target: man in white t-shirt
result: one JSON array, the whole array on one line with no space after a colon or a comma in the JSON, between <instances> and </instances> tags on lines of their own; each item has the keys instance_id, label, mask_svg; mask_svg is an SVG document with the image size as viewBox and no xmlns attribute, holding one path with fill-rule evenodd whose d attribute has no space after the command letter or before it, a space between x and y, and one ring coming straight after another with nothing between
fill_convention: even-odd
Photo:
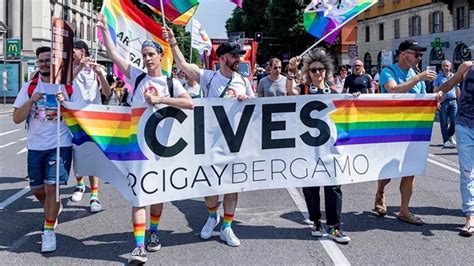
<instances>
[{"instance_id":1,"label":"man in white t-shirt","mask_svg":"<svg viewBox=\"0 0 474 266\"><path fill-rule=\"evenodd\" d=\"M111 93L111 89L106 79L106 74L103 66L93 62L90 57L89 48L85 41L78 41L74 42L73 57L74 70L73 75L73 86L75 93L71 100L73 102L81 102L87 104L101 104L101 89L105 96L109 97ZM102 208L98 198L98 194L99 178L94 176L89 176L91 190L90 203L90 212L95 213L101 211ZM85 188L84 177L74 169L76 176L76 187L70 199L74 202L78 202L81 201ZM73 151L73 157L75 161L76 158Z\"/></svg>"},{"instance_id":2,"label":"man in white t-shirt","mask_svg":"<svg viewBox=\"0 0 474 266\"><path fill-rule=\"evenodd\" d=\"M178 46L172 30L167 27L163 29L163 37L169 42L177 67L184 71L188 77L199 82L203 91L204 97L219 98L236 98L240 101L255 97L249 80L241 75L237 72L240 62L240 56L245 54L245 50L241 49L240 45L237 43L224 42L217 47L216 53L219 59L220 69L216 71L199 69L198 65L187 63L183 55ZM240 241L235 235L231 227L237 203L238 197L237 193L225 194L223 199L224 217L224 221L221 230L220 238L230 246L240 246ZM202 229L200 235L201 239L209 239L212 235L213 230L219 223L220 217L217 211L218 205L218 196L213 196L205 197L206 205L208 210L209 216L206 223Z\"/></svg>"},{"instance_id":3,"label":"man in white t-shirt","mask_svg":"<svg viewBox=\"0 0 474 266\"><path fill-rule=\"evenodd\" d=\"M41 252L52 252L56 250L56 237L54 232L61 203L56 202L56 181L57 113L58 109L56 95L59 91L69 95L73 93L62 85L50 84L51 47L39 47L36 51L37 61L39 68L39 75L23 85L14 103L13 121L17 124L27 120L27 147L28 151L27 162L27 168L31 191L43 206L45 218ZM60 146L59 185L67 185L72 158L72 137L68 128L62 120L60 126Z\"/></svg>"},{"instance_id":4,"label":"man in white t-shirt","mask_svg":"<svg viewBox=\"0 0 474 266\"><path fill-rule=\"evenodd\" d=\"M175 107L181 109L193 109L194 103L189 95L178 80L172 78L173 92L172 98L169 91L167 77L162 74L161 62L164 51L161 45L151 40L144 41L141 48L142 56L146 69L146 73L141 70L130 65L127 60L119 55L115 47L109 32L106 19L103 14L98 14L97 19L104 38L104 43L108 53L109 57L125 76L130 80L131 84L137 84L132 96L130 97L131 105L147 103L152 104L163 104ZM138 264L145 263L147 259L145 249L145 240L146 207L132 207L132 219L136 246L131 255L129 262L131 264ZM158 227L163 207L163 203L150 205L150 214L149 237L146 245L146 249L151 252L158 251L161 247L158 235Z\"/></svg>"}]
</instances>

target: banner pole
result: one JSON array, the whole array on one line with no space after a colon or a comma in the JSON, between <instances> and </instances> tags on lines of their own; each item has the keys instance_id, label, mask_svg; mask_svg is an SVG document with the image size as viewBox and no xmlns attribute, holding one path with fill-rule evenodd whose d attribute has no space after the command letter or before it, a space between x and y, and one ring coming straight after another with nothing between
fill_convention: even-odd
<instances>
[{"instance_id":1,"label":"banner pole","mask_svg":"<svg viewBox=\"0 0 474 266\"><path fill-rule=\"evenodd\" d=\"M162 16L163 26L166 26L165 13L164 9L163 0L160 0L161 14Z\"/></svg>"},{"instance_id":2,"label":"banner pole","mask_svg":"<svg viewBox=\"0 0 474 266\"><path fill-rule=\"evenodd\" d=\"M191 37L190 48L190 52L189 63L192 63L192 59L193 49L192 45L193 43L193 39L194 23L194 18L191 18Z\"/></svg>"}]
</instances>

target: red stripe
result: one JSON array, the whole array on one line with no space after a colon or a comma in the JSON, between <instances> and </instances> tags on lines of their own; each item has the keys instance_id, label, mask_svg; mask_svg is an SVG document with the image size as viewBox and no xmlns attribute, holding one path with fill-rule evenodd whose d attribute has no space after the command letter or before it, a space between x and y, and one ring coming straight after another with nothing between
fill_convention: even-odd
<instances>
[{"instance_id":1,"label":"red stripe","mask_svg":"<svg viewBox=\"0 0 474 266\"><path fill-rule=\"evenodd\" d=\"M233 218L234 216L234 214L224 214L224 218Z\"/></svg>"},{"instance_id":2,"label":"red stripe","mask_svg":"<svg viewBox=\"0 0 474 266\"><path fill-rule=\"evenodd\" d=\"M336 108L365 107L427 107L425 106L433 107L437 107L437 100L334 100L334 104Z\"/></svg>"},{"instance_id":3,"label":"red stripe","mask_svg":"<svg viewBox=\"0 0 474 266\"><path fill-rule=\"evenodd\" d=\"M150 214L151 219L152 218L158 219L162 216L160 215Z\"/></svg>"},{"instance_id":4,"label":"red stripe","mask_svg":"<svg viewBox=\"0 0 474 266\"><path fill-rule=\"evenodd\" d=\"M129 114L113 113L108 112L90 111L84 111L78 110L68 109L68 113L69 111L73 117L80 118L98 119L105 120L127 121L131 120L131 115Z\"/></svg>"},{"instance_id":5,"label":"red stripe","mask_svg":"<svg viewBox=\"0 0 474 266\"><path fill-rule=\"evenodd\" d=\"M133 19L133 21L145 29L152 34L159 38L163 40L161 26L156 22L152 19L139 10L138 8L133 5L132 1L126 0L120 0L120 4L125 14L126 14Z\"/></svg>"}]
</instances>

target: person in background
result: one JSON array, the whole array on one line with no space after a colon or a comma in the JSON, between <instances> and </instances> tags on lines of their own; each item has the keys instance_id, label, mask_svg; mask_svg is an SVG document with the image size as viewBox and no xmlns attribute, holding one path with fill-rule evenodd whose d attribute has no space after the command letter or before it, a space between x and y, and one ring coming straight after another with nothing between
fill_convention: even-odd
<instances>
[{"instance_id":1,"label":"person in background","mask_svg":"<svg viewBox=\"0 0 474 266\"><path fill-rule=\"evenodd\" d=\"M271 67L271 74L267 76L260 81L258 85L257 91L258 93L258 97L286 96L287 92L286 91L286 76L281 75L282 69L282 63L280 59L276 58L272 58L269 62Z\"/></svg>"},{"instance_id":2,"label":"person in background","mask_svg":"<svg viewBox=\"0 0 474 266\"><path fill-rule=\"evenodd\" d=\"M362 94L372 93L372 81L371 76L367 74L366 75L362 60L354 60L354 70L352 74L348 75L345 80L342 93L354 93L359 92Z\"/></svg>"},{"instance_id":3,"label":"person in background","mask_svg":"<svg viewBox=\"0 0 474 266\"><path fill-rule=\"evenodd\" d=\"M347 66L343 65L339 67L339 69L338 73L335 77L335 81L336 89L338 93L342 93L342 92L344 88L344 84L345 80L348 75L348 70Z\"/></svg>"},{"instance_id":4,"label":"person in background","mask_svg":"<svg viewBox=\"0 0 474 266\"><path fill-rule=\"evenodd\" d=\"M184 75L186 82L184 87L185 89L189 94L192 98L202 98L203 96L200 84L196 82L196 81L192 79L183 71L182 72L183 76Z\"/></svg>"}]
</instances>

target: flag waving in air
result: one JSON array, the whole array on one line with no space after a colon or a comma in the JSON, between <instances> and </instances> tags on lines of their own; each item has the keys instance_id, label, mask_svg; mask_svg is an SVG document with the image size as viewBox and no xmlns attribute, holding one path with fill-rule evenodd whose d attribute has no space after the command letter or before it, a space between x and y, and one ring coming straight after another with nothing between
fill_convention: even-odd
<instances>
[{"instance_id":1,"label":"flag waving in air","mask_svg":"<svg viewBox=\"0 0 474 266\"><path fill-rule=\"evenodd\" d=\"M304 25L307 31L314 36L320 39L324 38L324 40L330 43L333 43L339 32L346 23L370 7L378 1L376 0L314 0L306 7L304 14Z\"/></svg>"},{"instance_id":2,"label":"flag waving in air","mask_svg":"<svg viewBox=\"0 0 474 266\"><path fill-rule=\"evenodd\" d=\"M212 47L212 44L210 39L208 35L202 26L197 20L193 18L192 23L192 47L198 50L200 55L204 54L204 51L210 51Z\"/></svg>"},{"instance_id":3,"label":"flag waving in air","mask_svg":"<svg viewBox=\"0 0 474 266\"><path fill-rule=\"evenodd\" d=\"M161 14L161 6L160 1L163 1L163 5L164 13L165 17L175 25L186 25L193 16L198 6L199 2L198 0L140 0L140 2L145 4L149 6L155 13Z\"/></svg>"},{"instance_id":4,"label":"flag waving in air","mask_svg":"<svg viewBox=\"0 0 474 266\"><path fill-rule=\"evenodd\" d=\"M104 0L102 12L107 19L108 26L110 34L119 54L125 58L129 58L129 63L141 69L145 68L141 53L141 46L143 41L148 40L152 40L160 44L164 50L163 58L161 63L163 74L169 76L171 73L173 58L169 44L162 38L162 28L159 24L139 10L130 0ZM118 73L118 69L113 68L118 77L125 81L122 74ZM101 37L100 30L99 32L99 38Z\"/></svg>"}]
</instances>

